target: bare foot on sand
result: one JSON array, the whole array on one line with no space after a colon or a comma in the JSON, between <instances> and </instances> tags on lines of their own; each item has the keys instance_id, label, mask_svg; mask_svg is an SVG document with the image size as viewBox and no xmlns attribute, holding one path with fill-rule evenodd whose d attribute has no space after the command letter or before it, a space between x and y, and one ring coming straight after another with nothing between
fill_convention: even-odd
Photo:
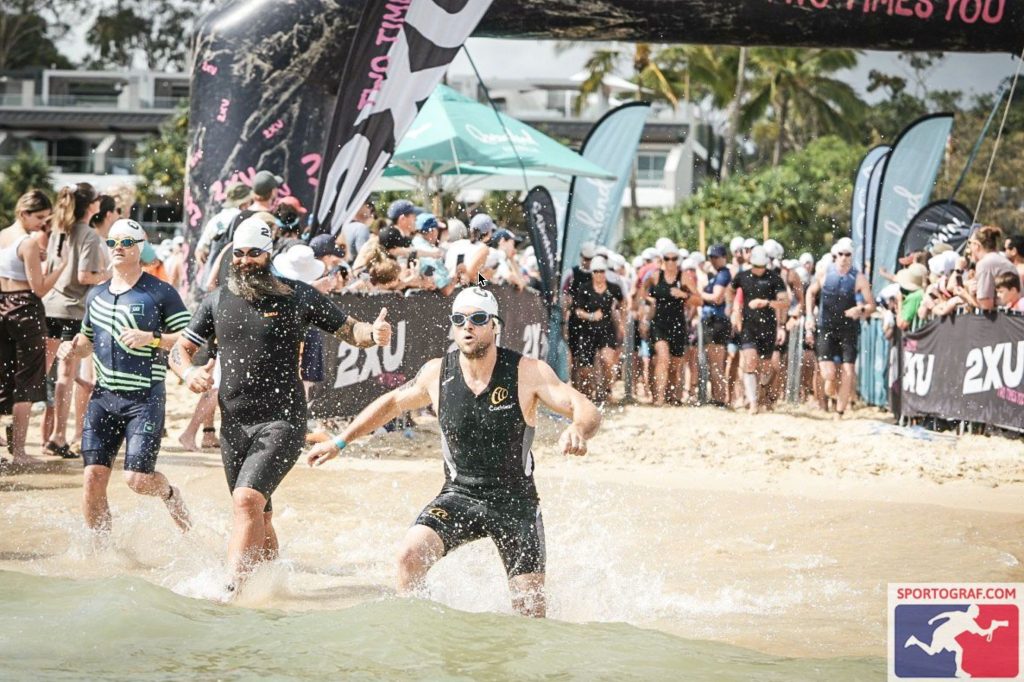
<instances>
[{"instance_id":1,"label":"bare foot on sand","mask_svg":"<svg viewBox=\"0 0 1024 682\"><path fill-rule=\"evenodd\" d=\"M177 439L180 446L187 451L196 451L199 449L196 444L194 433L183 432Z\"/></svg>"},{"instance_id":2,"label":"bare foot on sand","mask_svg":"<svg viewBox=\"0 0 1024 682\"><path fill-rule=\"evenodd\" d=\"M220 448L220 443L216 433L216 429L208 428L204 428L201 446L204 449L215 449Z\"/></svg>"}]
</instances>

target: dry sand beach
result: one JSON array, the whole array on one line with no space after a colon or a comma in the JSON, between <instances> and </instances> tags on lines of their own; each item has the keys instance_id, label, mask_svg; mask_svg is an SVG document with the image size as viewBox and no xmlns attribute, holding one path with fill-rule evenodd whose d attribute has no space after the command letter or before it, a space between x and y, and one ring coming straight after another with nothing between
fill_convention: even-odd
<instances>
[{"instance_id":1,"label":"dry sand beach","mask_svg":"<svg viewBox=\"0 0 1024 682\"><path fill-rule=\"evenodd\" d=\"M544 507L551 618L573 622L624 622L689 639L718 641L775 655L801 657L885 657L887 582L972 581L1024 582L1024 477L1021 441L975 436L956 437L895 428L877 409L859 409L840 424L802 407L754 417L718 409L629 407L608 412L588 457L569 460L554 451L559 423L545 418L539 431L537 478ZM0 570L79 579L133 576L188 597L210 597L220 586L230 507L217 452L183 452L174 444L195 402L180 386L171 386L168 433L159 466L183 492L198 525L189 537L177 537L159 502L134 496L117 476L110 482L115 531L112 547L96 552L85 538L79 512L81 465L51 460L35 471L0 475ZM340 609L392 595L394 548L414 516L439 488L443 478L436 423L426 417L409 437L399 432L364 440L318 471L297 465L275 496L276 524L282 539L283 561L255 577L240 606L295 611ZM490 543L475 543L441 562L428 581L429 598L457 610L510 613L500 562Z\"/></svg>"}]
</instances>

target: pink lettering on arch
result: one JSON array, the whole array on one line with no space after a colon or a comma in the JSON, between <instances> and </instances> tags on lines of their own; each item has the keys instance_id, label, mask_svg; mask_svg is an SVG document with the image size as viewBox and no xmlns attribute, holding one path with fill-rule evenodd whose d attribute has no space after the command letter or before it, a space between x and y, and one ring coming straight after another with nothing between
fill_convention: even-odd
<instances>
[{"instance_id":1,"label":"pink lettering on arch","mask_svg":"<svg viewBox=\"0 0 1024 682\"><path fill-rule=\"evenodd\" d=\"M300 162L303 166L306 166L307 182L314 187L318 186L318 180L317 175L322 163L322 156L317 153L310 153L301 157Z\"/></svg>"},{"instance_id":2,"label":"pink lettering on arch","mask_svg":"<svg viewBox=\"0 0 1024 682\"><path fill-rule=\"evenodd\" d=\"M216 120L220 122L225 122L227 119L229 108L231 103L229 99L221 99L218 115L216 116Z\"/></svg>"},{"instance_id":3,"label":"pink lettering on arch","mask_svg":"<svg viewBox=\"0 0 1024 682\"><path fill-rule=\"evenodd\" d=\"M813 10L830 11L840 10L859 11L864 14L880 14L918 21L926 21L934 17L943 17L946 22L957 22L967 25L976 25L980 23L991 25L999 24L1004 20L1006 0L948 0L944 16L936 13L936 0L762 0L768 4L781 4Z\"/></svg>"},{"instance_id":4,"label":"pink lettering on arch","mask_svg":"<svg viewBox=\"0 0 1024 682\"><path fill-rule=\"evenodd\" d=\"M285 125L283 120L279 119L262 131L262 133L265 139L271 139L284 129Z\"/></svg>"},{"instance_id":5,"label":"pink lettering on arch","mask_svg":"<svg viewBox=\"0 0 1024 682\"><path fill-rule=\"evenodd\" d=\"M213 64L207 61L205 61L200 67L202 71L210 75L216 75L218 72L218 68Z\"/></svg>"},{"instance_id":6,"label":"pink lettering on arch","mask_svg":"<svg viewBox=\"0 0 1024 682\"><path fill-rule=\"evenodd\" d=\"M186 186L183 199L184 206L188 221L189 226L193 228L197 227L202 219L203 214L201 209L194 201L188 187Z\"/></svg>"}]
</instances>

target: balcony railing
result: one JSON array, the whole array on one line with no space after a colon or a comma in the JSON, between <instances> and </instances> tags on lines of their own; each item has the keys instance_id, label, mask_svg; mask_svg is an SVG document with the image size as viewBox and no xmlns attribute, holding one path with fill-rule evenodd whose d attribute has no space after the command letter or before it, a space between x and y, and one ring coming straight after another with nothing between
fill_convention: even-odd
<instances>
[{"instance_id":1,"label":"balcony railing","mask_svg":"<svg viewBox=\"0 0 1024 682\"><path fill-rule=\"evenodd\" d=\"M34 95L28 98L19 93L0 94L0 107L44 107L90 109L139 110L169 111L188 101L188 97L156 97L151 100L142 100L135 106L122 105L118 96L94 95L50 95L45 97L40 95Z\"/></svg>"},{"instance_id":2,"label":"balcony railing","mask_svg":"<svg viewBox=\"0 0 1024 682\"><path fill-rule=\"evenodd\" d=\"M101 169L94 156L47 156L47 162L55 172L64 173L91 174L130 175L135 174L137 159L125 157L106 157L105 167ZM5 167L17 157L11 156L0 156L0 168Z\"/></svg>"}]
</instances>

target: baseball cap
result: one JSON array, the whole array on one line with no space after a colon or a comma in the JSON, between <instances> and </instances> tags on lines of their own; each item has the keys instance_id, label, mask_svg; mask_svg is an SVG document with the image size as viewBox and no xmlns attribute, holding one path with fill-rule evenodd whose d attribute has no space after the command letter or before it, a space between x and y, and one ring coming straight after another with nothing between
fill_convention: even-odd
<instances>
[{"instance_id":1,"label":"baseball cap","mask_svg":"<svg viewBox=\"0 0 1024 682\"><path fill-rule=\"evenodd\" d=\"M345 257L345 252L341 247L336 244L335 239L330 235L324 233L313 238L309 243L309 247L312 248L315 258L319 259L328 256Z\"/></svg>"},{"instance_id":2,"label":"baseball cap","mask_svg":"<svg viewBox=\"0 0 1024 682\"><path fill-rule=\"evenodd\" d=\"M284 184L284 179L280 176L275 175L269 171L265 170L259 170L253 178L252 192L258 195L265 196L270 194L273 190L278 188Z\"/></svg>"},{"instance_id":3,"label":"baseball cap","mask_svg":"<svg viewBox=\"0 0 1024 682\"><path fill-rule=\"evenodd\" d=\"M422 232L427 232L434 229L438 229L439 225L436 216L431 213L424 212L417 215L415 223L417 231Z\"/></svg>"},{"instance_id":4,"label":"baseball cap","mask_svg":"<svg viewBox=\"0 0 1024 682\"><path fill-rule=\"evenodd\" d=\"M732 253L737 253L743 249L744 245L744 239L738 236L733 238L730 242L729 248Z\"/></svg>"},{"instance_id":5,"label":"baseball cap","mask_svg":"<svg viewBox=\"0 0 1024 682\"><path fill-rule=\"evenodd\" d=\"M250 198L252 193L251 189L242 182L233 182L228 185L225 192L226 198L222 205L226 208L236 208Z\"/></svg>"},{"instance_id":6,"label":"baseball cap","mask_svg":"<svg viewBox=\"0 0 1024 682\"><path fill-rule=\"evenodd\" d=\"M763 246L758 245L753 247L752 247L749 261L752 266L759 267L766 267L768 264L769 258Z\"/></svg>"},{"instance_id":7,"label":"baseball cap","mask_svg":"<svg viewBox=\"0 0 1024 682\"><path fill-rule=\"evenodd\" d=\"M596 253L596 245L592 242L583 242L580 247L580 255L582 258L591 259L595 257Z\"/></svg>"},{"instance_id":8,"label":"baseball cap","mask_svg":"<svg viewBox=\"0 0 1024 682\"><path fill-rule=\"evenodd\" d=\"M309 211L304 207L303 207L300 201L297 197L289 195L279 199L278 204L281 205L286 205L292 207L295 211L301 215L306 215Z\"/></svg>"},{"instance_id":9,"label":"baseball cap","mask_svg":"<svg viewBox=\"0 0 1024 682\"><path fill-rule=\"evenodd\" d=\"M725 246L721 244L714 244L709 248L708 253L708 258L723 258L727 257L727 251Z\"/></svg>"},{"instance_id":10,"label":"baseball cap","mask_svg":"<svg viewBox=\"0 0 1024 682\"><path fill-rule=\"evenodd\" d=\"M391 203L388 208L387 215L388 219L393 222L405 215L417 213L416 207L410 200L400 199Z\"/></svg>"},{"instance_id":11,"label":"baseball cap","mask_svg":"<svg viewBox=\"0 0 1024 682\"><path fill-rule=\"evenodd\" d=\"M470 287L463 290L456 296L451 308L452 312L466 312L474 310L480 310L496 317L499 316L498 302L492 293L479 287Z\"/></svg>"},{"instance_id":12,"label":"baseball cap","mask_svg":"<svg viewBox=\"0 0 1024 682\"><path fill-rule=\"evenodd\" d=\"M233 241L233 249L249 249L256 248L268 251L272 250L273 242L270 227L261 219L255 216L250 216L242 221L235 230Z\"/></svg>"},{"instance_id":13,"label":"baseball cap","mask_svg":"<svg viewBox=\"0 0 1024 682\"><path fill-rule=\"evenodd\" d=\"M499 241L505 239L510 239L517 243L524 241L522 237L518 236L506 229L499 229L493 234L492 241Z\"/></svg>"},{"instance_id":14,"label":"baseball cap","mask_svg":"<svg viewBox=\"0 0 1024 682\"><path fill-rule=\"evenodd\" d=\"M488 234L497 228L492 218L487 213L478 213L471 218L469 226L471 230L475 230L484 234Z\"/></svg>"}]
</instances>

